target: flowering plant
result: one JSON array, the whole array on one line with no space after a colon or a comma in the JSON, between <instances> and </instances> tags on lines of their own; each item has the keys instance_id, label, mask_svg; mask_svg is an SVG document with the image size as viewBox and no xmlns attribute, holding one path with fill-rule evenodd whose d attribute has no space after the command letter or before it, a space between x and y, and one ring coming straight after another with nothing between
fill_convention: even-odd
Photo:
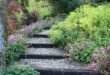
<instances>
[{"instance_id":1,"label":"flowering plant","mask_svg":"<svg viewBox=\"0 0 110 75\"><path fill-rule=\"evenodd\" d=\"M21 34L12 34L10 35L9 35L8 39L8 43L14 44L19 41L23 41L24 39L23 40L23 35Z\"/></svg>"},{"instance_id":2,"label":"flowering plant","mask_svg":"<svg viewBox=\"0 0 110 75\"><path fill-rule=\"evenodd\" d=\"M92 57L92 61L89 65L88 68L95 71L99 71L103 74L108 75L110 75L110 46L106 46L108 47L97 48L94 52Z\"/></svg>"}]
</instances>

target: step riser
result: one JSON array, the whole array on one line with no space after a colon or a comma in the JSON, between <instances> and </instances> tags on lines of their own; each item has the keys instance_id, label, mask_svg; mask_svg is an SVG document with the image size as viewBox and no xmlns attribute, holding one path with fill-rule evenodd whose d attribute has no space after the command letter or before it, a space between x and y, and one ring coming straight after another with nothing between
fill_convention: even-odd
<instances>
[{"instance_id":1,"label":"step riser","mask_svg":"<svg viewBox=\"0 0 110 75\"><path fill-rule=\"evenodd\" d=\"M31 37L29 38L36 38L34 37L39 38L49 38L48 35L34 35Z\"/></svg>"},{"instance_id":2,"label":"step riser","mask_svg":"<svg viewBox=\"0 0 110 75\"><path fill-rule=\"evenodd\" d=\"M68 58L68 56L63 56L51 55L35 55L31 54L33 55L20 55L20 59L61 59Z\"/></svg>"},{"instance_id":3,"label":"step riser","mask_svg":"<svg viewBox=\"0 0 110 75\"><path fill-rule=\"evenodd\" d=\"M54 44L28 44L28 48L57 48L58 46Z\"/></svg>"},{"instance_id":4,"label":"step riser","mask_svg":"<svg viewBox=\"0 0 110 75\"><path fill-rule=\"evenodd\" d=\"M42 30L50 30L52 28L50 27L46 27Z\"/></svg>"},{"instance_id":5,"label":"step riser","mask_svg":"<svg viewBox=\"0 0 110 75\"><path fill-rule=\"evenodd\" d=\"M87 71L89 72L83 72L85 71L80 72L72 70L58 70L54 69L56 70L45 69L47 70L43 70L35 69L41 73L41 75L101 75L101 74L94 72L89 71L91 72Z\"/></svg>"}]
</instances>

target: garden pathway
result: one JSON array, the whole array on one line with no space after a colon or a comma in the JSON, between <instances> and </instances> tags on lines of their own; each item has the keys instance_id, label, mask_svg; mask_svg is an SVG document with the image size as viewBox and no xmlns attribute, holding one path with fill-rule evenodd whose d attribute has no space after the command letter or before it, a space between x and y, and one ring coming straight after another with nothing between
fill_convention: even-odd
<instances>
[{"instance_id":1,"label":"garden pathway","mask_svg":"<svg viewBox=\"0 0 110 75\"><path fill-rule=\"evenodd\" d=\"M30 38L28 38L27 43L29 45L28 52L22 55L21 56L22 59L19 61L26 64L28 64L33 67L41 73L41 75L98 75L98 74L92 71L87 71L86 68L87 65L71 61L67 55L66 55L64 50L61 50L57 47L58 46L50 42L48 37L49 31L49 30L47 27L46 29L41 32L42 33L37 34Z\"/></svg>"}]
</instances>

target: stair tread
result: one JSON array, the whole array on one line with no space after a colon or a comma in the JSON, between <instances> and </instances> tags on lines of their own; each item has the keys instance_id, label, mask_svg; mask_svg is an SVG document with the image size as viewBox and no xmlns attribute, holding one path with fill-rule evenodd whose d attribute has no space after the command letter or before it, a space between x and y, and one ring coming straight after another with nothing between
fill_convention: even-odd
<instances>
[{"instance_id":1,"label":"stair tread","mask_svg":"<svg viewBox=\"0 0 110 75\"><path fill-rule=\"evenodd\" d=\"M27 54L31 54L44 55L59 55L64 56L65 54L66 53L62 50L61 50L54 48L29 48L27 52L25 53Z\"/></svg>"},{"instance_id":2,"label":"stair tread","mask_svg":"<svg viewBox=\"0 0 110 75\"><path fill-rule=\"evenodd\" d=\"M35 44L54 44L52 43L51 43L49 39L47 38L27 38L26 42L30 44L30 43Z\"/></svg>"},{"instance_id":3,"label":"stair tread","mask_svg":"<svg viewBox=\"0 0 110 75\"><path fill-rule=\"evenodd\" d=\"M71 61L68 59L21 59L21 60L22 63L26 63L37 68L38 67L42 68L55 69L81 69L79 70L83 69L81 70L86 70L86 66L88 65L80 63L72 61Z\"/></svg>"}]
</instances>

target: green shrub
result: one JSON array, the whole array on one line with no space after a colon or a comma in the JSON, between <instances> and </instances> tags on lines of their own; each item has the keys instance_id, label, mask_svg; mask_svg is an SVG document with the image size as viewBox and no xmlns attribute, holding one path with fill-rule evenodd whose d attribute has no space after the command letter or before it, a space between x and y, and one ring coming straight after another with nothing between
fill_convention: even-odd
<instances>
[{"instance_id":1,"label":"green shrub","mask_svg":"<svg viewBox=\"0 0 110 75\"><path fill-rule=\"evenodd\" d=\"M11 65L7 67L4 73L4 75L40 75L40 73L36 71L32 68L26 65L21 65L17 64L15 65Z\"/></svg>"},{"instance_id":2,"label":"green shrub","mask_svg":"<svg viewBox=\"0 0 110 75\"><path fill-rule=\"evenodd\" d=\"M25 52L27 48L27 47L24 43L18 42L15 44L8 44L6 48L5 56L5 60L7 65L11 64L15 61L18 61L19 60L19 56L24 53L25 53Z\"/></svg>"},{"instance_id":3,"label":"green shrub","mask_svg":"<svg viewBox=\"0 0 110 75\"><path fill-rule=\"evenodd\" d=\"M51 13L50 9L52 8L47 7L43 7L39 10L40 16L41 18L45 18L51 16Z\"/></svg>"},{"instance_id":4,"label":"green shrub","mask_svg":"<svg viewBox=\"0 0 110 75\"><path fill-rule=\"evenodd\" d=\"M58 44L59 47L64 48L67 44L69 40L68 40L68 37L71 35L69 33L71 32L71 28L72 28L71 25L70 26L69 25L65 25L65 23L64 22L60 22L55 24L52 28L50 32L50 40L54 43ZM65 26L64 25L65 25Z\"/></svg>"},{"instance_id":5,"label":"green shrub","mask_svg":"<svg viewBox=\"0 0 110 75\"><path fill-rule=\"evenodd\" d=\"M55 42L56 40L58 45L60 41L60 43L64 43L66 42L65 46L61 45L59 45L65 47L68 43L72 43L74 46L77 42L77 44L80 44L85 40L89 39L91 41L95 42L95 43L98 47L110 45L109 40L108 40L110 37L110 25L109 27L110 21L110 7L106 5L101 5L96 7L88 5L84 5L82 6L69 14L65 20L65 21L58 23L55 24L52 28L50 34L51 32L50 38ZM86 47L81 50L83 51L80 51L80 54L78 54L81 59L79 58L78 59L83 62L89 62L91 61L87 59L91 59L92 53L93 53L95 48L94 46L89 46L91 47ZM74 59L73 57L75 56L74 54L72 58ZM76 48L78 47L76 46L75 46ZM87 55L89 54L90 56ZM59 37L56 37L57 36ZM59 39L56 39L57 38ZM73 51L74 53L74 50Z\"/></svg>"},{"instance_id":6,"label":"green shrub","mask_svg":"<svg viewBox=\"0 0 110 75\"><path fill-rule=\"evenodd\" d=\"M64 41L65 37L66 36L64 36L62 31L58 29L56 30L51 31L50 35L50 39L53 43L58 44L58 45L60 48L64 48L64 47L66 43L65 39Z\"/></svg>"},{"instance_id":7,"label":"green shrub","mask_svg":"<svg viewBox=\"0 0 110 75\"><path fill-rule=\"evenodd\" d=\"M52 12L51 13L52 9L52 8L47 1L39 1L37 7L36 5L37 9L37 10L41 19L49 18L50 17Z\"/></svg>"},{"instance_id":8,"label":"green shrub","mask_svg":"<svg viewBox=\"0 0 110 75\"><path fill-rule=\"evenodd\" d=\"M109 6L102 6L104 5L96 7L95 7L87 5L83 5L85 6L81 6L80 9L77 9L76 12L72 12L66 19L65 21L67 25L71 25L73 26L72 30L73 28L73 31L80 31L85 33L85 36L83 37L91 37L93 41L94 40L97 40L99 38L106 38L110 36L109 33L110 35L109 30L110 30L109 26L110 20L109 21L110 13L109 15L110 11L110 10Z\"/></svg>"}]
</instances>

